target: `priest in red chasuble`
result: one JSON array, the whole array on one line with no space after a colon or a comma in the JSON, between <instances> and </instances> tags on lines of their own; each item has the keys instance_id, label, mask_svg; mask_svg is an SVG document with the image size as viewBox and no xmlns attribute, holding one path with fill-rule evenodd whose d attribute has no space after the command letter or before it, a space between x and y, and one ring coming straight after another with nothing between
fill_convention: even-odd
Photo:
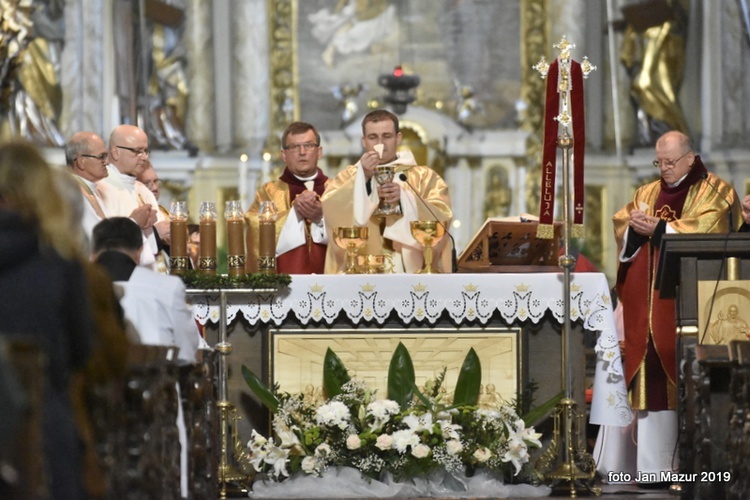
<instances>
[{"instance_id":1,"label":"priest in red chasuble","mask_svg":"<svg viewBox=\"0 0 750 500\"><path fill-rule=\"evenodd\" d=\"M328 182L328 178L316 165L322 154L319 134L312 124L301 122L294 122L283 132L281 156L287 166L278 180L266 183L257 191L254 202L245 214L247 229L247 249L246 272L256 272L258 265L258 213L261 201L274 201L278 214L276 225L277 272L291 274L323 274L327 243L327 238L320 199Z\"/></svg>"},{"instance_id":2,"label":"priest in red chasuble","mask_svg":"<svg viewBox=\"0 0 750 500\"><path fill-rule=\"evenodd\" d=\"M725 233L736 229L741 220L739 200L733 186L707 171L699 156L694 152L689 138L680 132L670 131L657 140L655 165L662 178L638 188L632 201L614 215L613 220L619 255L617 291L623 305L625 338L623 356L632 409L637 410L638 439L637 472L646 473L674 470L677 429L676 404L676 325L674 300L660 298L654 287L661 236L672 233Z\"/></svg>"}]
</instances>

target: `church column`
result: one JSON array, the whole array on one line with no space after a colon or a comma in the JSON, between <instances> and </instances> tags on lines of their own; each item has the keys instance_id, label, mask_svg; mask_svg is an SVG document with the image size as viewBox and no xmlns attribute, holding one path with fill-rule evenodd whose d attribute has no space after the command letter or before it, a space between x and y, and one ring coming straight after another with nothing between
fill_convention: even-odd
<instances>
[{"instance_id":1,"label":"church column","mask_svg":"<svg viewBox=\"0 0 750 500\"><path fill-rule=\"evenodd\" d=\"M266 0L251 0L240 2L232 2L232 38L231 63L233 75L232 82L232 141L234 148L247 153L253 159L260 159L263 145L269 130L269 49L267 24L268 16Z\"/></svg>"},{"instance_id":2,"label":"church column","mask_svg":"<svg viewBox=\"0 0 750 500\"><path fill-rule=\"evenodd\" d=\"M64 138L68 138L77 131L90 130L102 135L106 139L113 126L111 115L111 105L113 97L112 60L112 28L111 3L92 0L76 0L65 2L65 46L62 53L61 70L61 83L63 90L63 105L59 125L60 130Z\"/></svg>"},{"instance_id":3,"label":"church column","mask_svg":"<svg viewBox=\"0 0 750 500\"><path fill-rule=\"evenodd\" d=\"M213 58L212 13L212 2L208 0L187 0L186 5L186 26L185 43L189 59L188 75L190 95L186 123L187 136L203 151L214 151L215 145L214 97L215 99L214 80L215 75Z\"/></svg>"},{"instance_id":4,"label":"church column","mask_svg":"<svg viewBox=\"0 0 750 500\"><path fill-rule=\"evenodd\" d=\"M549 0L547 6L548 19L553 20L550 24L549 36L552 44L558 43L564 34L570 42L576 43L577 49L573 51L573 58L577 60L581 59L583 55L578 55L585 44L586 38L585 22L587 9L585 0ZM557 51L546 54L551 58L557 55ZM547 50L553 50L551 46Z\"/></svg>"}]
</instances>

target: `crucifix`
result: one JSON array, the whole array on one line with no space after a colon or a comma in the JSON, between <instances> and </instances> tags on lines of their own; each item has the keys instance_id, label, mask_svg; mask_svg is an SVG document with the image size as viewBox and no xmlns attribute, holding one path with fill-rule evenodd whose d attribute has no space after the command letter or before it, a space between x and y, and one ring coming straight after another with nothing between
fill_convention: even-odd
<instances>
[{"instance_id":1,"label":"crucifix","mask_svg":"<svg viewBox=\"0 0 750 500\"><path fill-rule=\"evenodd\" d=\"M584 188L583 165L585 142L585 128L583 104L583 81L595 68L585 56L581 64L571 58L571 50L576 47L563 36L560 42L553 46L561 53L550 65L543 57L534 67L547 81L545 109L541 207L537 238L553 238L553 227L557 149L562 152L562 185L563 253L558 262L563 271L562 382L564 394L552 414L554 424L553 437L549 448L543 453L538 462L538 468L546 480L554 485L565 482L569 483L570 496L575 498L579 484L597 495L601 492L592 485L596 472L595 462L585 447L585 415L580 412L572 394L571 325L571 272L575 265L575 259L570 252L570 237L583 237ZM570 177L571 151L573 158L574 174L572 207L570 192L571 188Z\"/></svg>"}]
</instances>

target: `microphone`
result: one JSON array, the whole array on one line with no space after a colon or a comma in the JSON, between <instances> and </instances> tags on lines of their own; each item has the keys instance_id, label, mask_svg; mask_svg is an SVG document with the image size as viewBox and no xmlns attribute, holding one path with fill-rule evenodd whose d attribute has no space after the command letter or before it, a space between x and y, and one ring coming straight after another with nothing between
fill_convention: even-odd
<instances>
[{"instance_id":1,"label":"microphone","mask_svg":"<svg viewBox=\"0 0 750 500\"><path fill-rule=\"evenodd\" d=\"M398 176L400 180L406 183L414 194L425 207L435 220L439 224L444 228L445 232L449 237L452 243L451 258L452 272L457 274L458 270L455 239L443 222L440 221L429 205L420 195L417 191L409 182L405 173L401 172Z\"/></svg>"},{"instance_id":2,"label":"microphone","mask_svg":"<svg viewBox=\"0 0 750 500\"><path fill-rule=\"evenodd\" d=\"M733 218L732 207L729 203L726 198L722 198L725 203L726 203L728 207L729 229L729 233L735 232L733 222ZM701 176L702 180L706 182L706 183L717 195L722 196L713 184L707 180L708 176L708 172L704 172Z\"/></svg>"}]
</instances>

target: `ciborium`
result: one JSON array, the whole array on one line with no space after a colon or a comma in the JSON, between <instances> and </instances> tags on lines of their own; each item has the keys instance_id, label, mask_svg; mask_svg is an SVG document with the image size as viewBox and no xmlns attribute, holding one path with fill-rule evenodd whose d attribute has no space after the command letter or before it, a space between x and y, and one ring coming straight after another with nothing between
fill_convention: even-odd
<instances>
[{"instance_id":1,"label":"ciborium","mask_svg":"<svg viewBox=\"0 0 750 500\"><path fill-rule=\"evenodd\" d=\"M393 181L395 174L395 167L392 165L378 165L375 169L374 178L378 185L382 185ZM373 213L374 216L402 215L401 209L399 204L392 204L388 203L383 199L381 199L378 208Z\"/></svg>"},{"instance_id":2,"label":"ciborium","mask_svg":"<svg viewBox=\"0 0 750 500\"><path fill-rule=\"evenodd\" d=\"M351 227L336 227L334 230L334 241L340 248L346 250L346 269L342 272L345 274L355 274L359 273L358 260L358 252L366 243L368 236L368 227L353 226Z\"/></svg>"},{"instance_id":3,"label":"ciborium","mask_svg":"<svg viewBox=\"0 0 750 500\"><path fill-rule=\"evenodd\" d=\"M445 234L445 228L436 220L430 221L411 221L410 226L412 237L424 247L424 267L417 273L424 274L439 273L432 265L433 259L433 247L438 244Z\"/></svg>"}]
</instances>

